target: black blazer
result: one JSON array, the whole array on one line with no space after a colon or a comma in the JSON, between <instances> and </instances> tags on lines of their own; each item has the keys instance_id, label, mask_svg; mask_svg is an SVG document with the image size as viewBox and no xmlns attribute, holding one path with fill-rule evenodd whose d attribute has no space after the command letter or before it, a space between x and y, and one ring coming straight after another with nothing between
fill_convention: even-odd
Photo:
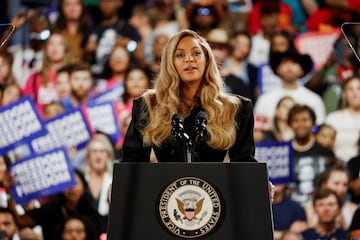
<instances>
[{"instance_id":1,"label":"black blazer","mask_svg":"<svg viewBox=\"0 0 360 240\"><path fill-rule=\"evenodd\" d=\"M254 120L251 100L244 97L238 96L241 101L241 105L236 115L236 121L239 126L236 133L237 134L235 143L229 150L230 161L235 162L256 162L254 157L255 147L253 136L253 132ZM127 162L149 162L150 157L151 147L143 145L142 135L140 130L146 125L139 118L141 111L148 111L144 99L141 97L134 100L132 115L132 120L130 124L124 141L122 161ZM182 162L186 161L182 145L170 137L159 147L152 146L159 162ZM204 141L197 149L197 154L193 157L193 161L200 162L222 162L227 152L226 150L219 150L211 148ZM195 136L194 127L195 115L202 109L199 107L192 109L190 116L184 119L184 129L193 140Z\"/></svg>"}]
</instances>

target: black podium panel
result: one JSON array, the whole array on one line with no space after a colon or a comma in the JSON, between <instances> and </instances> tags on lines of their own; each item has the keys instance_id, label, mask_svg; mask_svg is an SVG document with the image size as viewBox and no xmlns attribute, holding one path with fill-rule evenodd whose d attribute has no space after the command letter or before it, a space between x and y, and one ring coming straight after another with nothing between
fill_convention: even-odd
<instances>
[{"instance_id":1,"label":"black podium panel","mask_svg":"<svg viewBox=\"0 0 360 240\"><path fill-rule=\"evenodd\" d=\"M266 163L158 163L154 164L148 163L117 163L114 167L114 173L107 235L109 240L137 240L152 239L156 240L187 239L232 240L273 240L273 230L271 206L269 198ZM180 195L176 198L179 208L175 205L174 210L167 214L180 224L187 223L190 227L189 235L177 234L177 229L171 222L166 220L166 215L161 210L163 203L169 199L172 192L185 182L196 182L208 192L215 211L211 213L202 209L202 214L193 211L192 215L181 211L177 211L183 203ZM199 197L194 202L201 210L203 198ZM204 217L208 217L208 223L200 228L200 224ZM191 236L191 233L206 232L203 234ZM217 195L210 189L204 186L212 186ZM192 192L201 195L191 190L185 190L186 193ZM217 205L219 199L219 209L215 209ZM207 232L208 227L213 228ZM187 200L183 196L184 203ZM214 227L214 219L217 221Z\"/></svg>"}]
</instances>

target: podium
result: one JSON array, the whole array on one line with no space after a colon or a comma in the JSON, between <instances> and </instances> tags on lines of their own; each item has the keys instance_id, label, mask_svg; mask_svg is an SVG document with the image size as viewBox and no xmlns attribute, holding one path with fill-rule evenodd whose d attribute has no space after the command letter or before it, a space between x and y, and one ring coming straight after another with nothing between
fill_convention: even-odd
<instances>
[{"instance_id":1,"label":"podium","mask_svg":"<svg viewBox=\"0 0 360 240\"><path fill-rule=\"evenodd\" d=\"M107 240L135 240L154 239L169 240L173 239L242 240L273 240L273 229L271 205L269 197L267 169L265 163L125 163L115 163L108 225Z\"/></svg>"}]
</instances>

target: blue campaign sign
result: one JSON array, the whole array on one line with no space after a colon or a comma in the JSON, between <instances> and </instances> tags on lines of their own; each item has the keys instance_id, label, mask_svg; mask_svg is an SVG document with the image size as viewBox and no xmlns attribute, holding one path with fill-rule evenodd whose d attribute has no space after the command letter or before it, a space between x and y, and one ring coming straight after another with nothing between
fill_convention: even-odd
<instances>
[{"instance_id":1,"label":"blue campaign sign","mask_svg":"<svg viewBox=\"0 0 360 240\"><path fill-rule=\"evenodd\" d=\"M265 142L256 144L255 157L259 162L264 162L267 164L269 180L274 184L287 183L292 182L293 178L293 154L291 146L291 142Z\"/></svg>"},{"instance_id":2,"label":"blue campaign sign","mask_svg":"<svg viewBox=\"0 0 360 240\"><path fill-rule=\"evenodd\" d=\"M91 126L93 130L98 130L103 132L109 135L113 143L116 143L120 137L120 129L119 129L117 117L115 109L114 103L108 102L108 103L88 105L85 110L86 114L85 115L87 116Z\"/></svg>"},{"instance_id":3,"label":"blue campaign sign","mask_svg":"<svg viewBox=\"0 0 360 240\"><path fill-rule=\"evenodd\" d=\"M40 153L48 151L57 148L65 146L66 147L75 147L78 149L84 148L88 142L91 138L92 134L91 130L80 108L76 109L70 110L63 113L55 117L50 119L45 122L46 128L49 133L42 137L35 139L31 141L31 147L34 153Z\"/></svg>"},{"instance_id":4,"label":"blue campaign sign","mask_svg":"<svg viewBox=\"0 0 360 240\"><path fill-rule=\"evenodd\" d=\"M5 154L9 151L24 143L29 142L34 139L47 134L47 130L44 123L36 109L35 105L31 97L23 97L17 101L8 105L8 106L1 108L0 109L0 155Z\"/></svg>"},{"instance_id":5,"label":"blue campaign sign","mask_svg":"<svg viewBox=\"0 0 360 240\"><path fill-rule=\"evenodd\" d=\"M15 186L10 190L17 204L23 204L28 202L33 199L46 196L52 195L60 192L75 185L76 181L74 175L74 171L65 148L60 148L48 152L21 159L10 165L9 169L16 182Z\"/></svg>"},{"instance_id":6,"label":"blue campaign sign","mask_svg":"<svg viewBox=\"0 0 360 240\"><path fill-rule=\"evenodd\" d=\"M99 103L114 102L119 100L123 94L124 92L124 85L123 83L119 83L104 91L92 97L92 101L99 104Z\"/></svg>"}]
</instances>

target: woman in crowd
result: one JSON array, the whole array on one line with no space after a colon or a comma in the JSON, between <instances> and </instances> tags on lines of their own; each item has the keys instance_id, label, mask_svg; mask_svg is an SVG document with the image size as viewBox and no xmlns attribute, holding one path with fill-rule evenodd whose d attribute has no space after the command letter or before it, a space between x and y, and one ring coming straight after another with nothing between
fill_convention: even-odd
<instances>
[{"instance_id":1,"label":"woman in crowd","mask_svg":"<svg viewBox=\"0 0 360 240\"><path fill-rule=\"evenodd\" d=\"M61 33L67 40L70 44L71 49L76 60L81 60L83 55L83 51L82 44L84 37L84 35L88 33L89 29L88 22L86 16L86 6L82 0L60 0L59 3L59 16L57 20L55 25L55 29Z\"/></svg>"},{"instance_id":2,"label":"woman in crowd","mask_svg":"<svg viewBox=\"0 0 360 240\"><path fill-rule=\"evenodd\" d=\"M294 138L294 133L293 129L289 126L288 121L288 115L289 111L296 103L294 99L289 96L284 96L286 97L281 98L278 103L276 107L274 119L273 124L273 128L271 132L276 140L279 141L289 141Z\"/></svg>"},{"instance_id":3,"label":"woman in crowd","mask_svg":"<svg viewBox=\"0 0 360 240\"><path fill-rule=\"evenodd\" d=\"M107 196L109 186L112 181L112 174L114 158L114 150L111 142L105 135L101 134L96 134L90 141L87 146L85 159L84 166L84 171L86 180L89 186L90 192L94 200L92 203L98 211L100 215L107 216L109 211L109 206Z\"/></svg>"},{"instance_id":4,"label":"woman in crowd","mask_svg":"<svg viewBox=\"0 0 360 240\"><path fill-rule=\"evenodd\" d=\"M58 99L56 91L55 83L56 79L56 71L63 66L70 63L72 56L71 52L70 47L65 38L59 33L53 32L47 41L45 46L43 63L41 71L37 72L33 74L29 77L23 90L25 95L30 95L33 97L37 107L41 114L43 113L43 109L44 105Z\"/></svg>"},{"instance_id":5,"label":"woman in crowd","mask_svg":"<svg viewBox=\"0 0 360 240\"><path fill-rule=\"evenodd\" d=\"M358 153L357 142L359 136L360 128L360 76L353 76L345 81L343 85L343 108L339 110L333 112L328 115L325 122L335 128L336 132L335 145L335 154L337 158L345 162L349 161L351 157L355 157Z\"/></svg>"}]
</instances>

